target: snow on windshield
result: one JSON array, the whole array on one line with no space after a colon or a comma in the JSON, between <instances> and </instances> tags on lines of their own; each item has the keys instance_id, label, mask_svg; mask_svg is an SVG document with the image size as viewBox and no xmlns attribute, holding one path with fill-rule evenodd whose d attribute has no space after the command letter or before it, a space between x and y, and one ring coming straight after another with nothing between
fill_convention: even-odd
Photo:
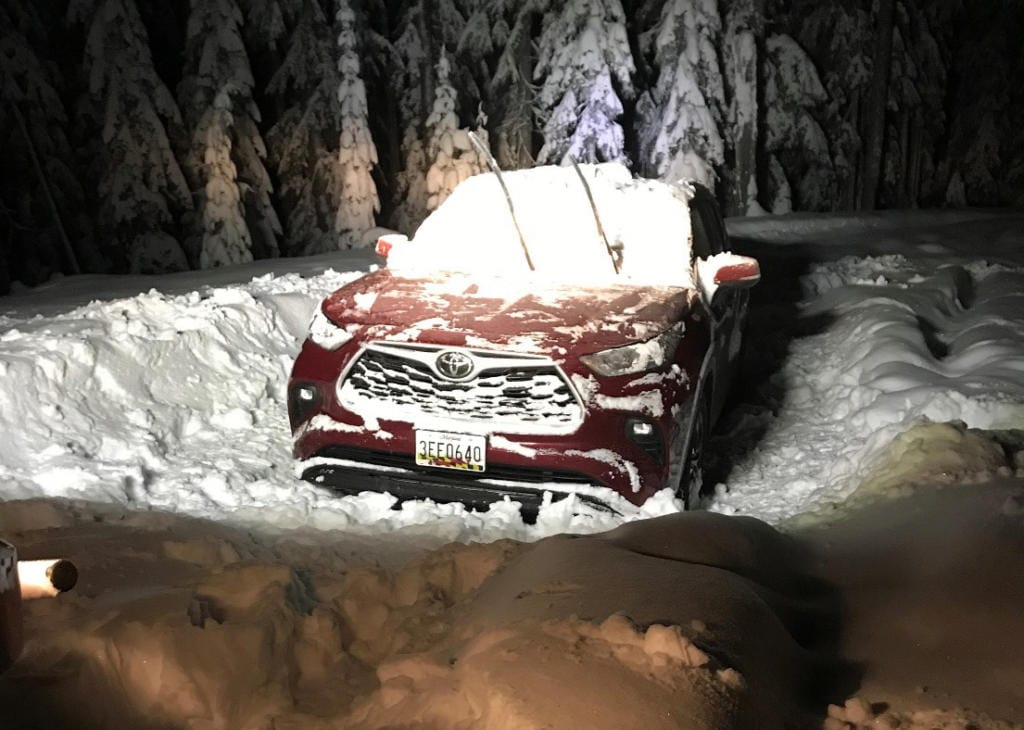
<instances>
[{"instance_id":1,"label":"snow on windshield","mask_svg":"<svg viewBox=\"0 0 1024 730\"><path fill-rule=\"evenodd\" d=\"M515 216L535 267L542 277L567 281L595 283L615 282L691 287L688 189L652 180L634 179L626 167L617 163L579 166L590 188L608 242L622 259L618 276L599 230L584 186L573 168L549 166L503 173L515 211ZM406 271L456 270L475 273L526 274L530 272L506 199L496 174L484 173L465 180L440 207L425 220L408 246L395 248L388 260L389 268Z\"/></svg>"}]
</instances>

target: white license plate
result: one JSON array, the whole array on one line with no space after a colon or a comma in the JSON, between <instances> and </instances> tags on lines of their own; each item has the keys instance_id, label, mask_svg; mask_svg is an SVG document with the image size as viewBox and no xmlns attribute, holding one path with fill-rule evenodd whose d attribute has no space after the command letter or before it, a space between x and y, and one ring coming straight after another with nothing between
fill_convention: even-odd
<instances>
[{"instance_id":1,"label":"white license plate","mask_svg":"<svg viewBox=\"0 0 1024 730\"><path fill-rule=\"evenodd\" d=\"M415 430L416 464L426 466L476 472L484 472L486 467L486 437L481 435L462 434L427 430Z\"/></svg>"}]
</instances>

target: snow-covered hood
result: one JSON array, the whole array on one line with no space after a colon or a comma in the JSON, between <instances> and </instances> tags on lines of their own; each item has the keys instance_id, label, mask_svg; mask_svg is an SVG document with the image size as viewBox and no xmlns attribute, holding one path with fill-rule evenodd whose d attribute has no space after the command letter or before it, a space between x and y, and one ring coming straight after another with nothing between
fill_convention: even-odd
<instances>
[{"instance_id":1,"label":"snow-covered hood","mask_svg":"<svg viewBox=\"0 0 1024 730\"><path fill-rule=\"evenodd\" d=\"M681 287L565 284L448 273L422 277L402 277L384 268L352 282L326 298L322 306L323 313L357 339L417 342L455 346L510 349L536 354L585 354L650 339L665 331L688 313L698 294L693 289Z\"/></svg>"}]
</instances>

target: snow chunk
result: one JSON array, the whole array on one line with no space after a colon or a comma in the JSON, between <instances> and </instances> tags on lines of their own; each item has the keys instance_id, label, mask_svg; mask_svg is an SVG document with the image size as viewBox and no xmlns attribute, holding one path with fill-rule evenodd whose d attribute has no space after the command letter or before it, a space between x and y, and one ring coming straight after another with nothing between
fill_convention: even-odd
<instances>
[{"instance_id":1,"label":"snow chunk","mask_svg":"<svg viewBox=\"0 0 1024 730\"><path fill-rule=\"evenodd\" d=\"M318 305L309 326L308 338L319 346L327 350L336 350L350 341L353 335L333 322L323 313L322 308Z\"/></svg>"}]
</instances>

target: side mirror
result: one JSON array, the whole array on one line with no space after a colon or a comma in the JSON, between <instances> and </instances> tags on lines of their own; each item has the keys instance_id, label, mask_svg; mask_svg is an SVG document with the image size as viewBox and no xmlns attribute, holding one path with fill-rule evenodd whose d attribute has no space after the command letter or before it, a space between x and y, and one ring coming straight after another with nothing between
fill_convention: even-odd
<instances>
[{"instance_id":1,"label":"side mirror","mask_svg":"<svg viewBox=\"0 0 1024 730\"><path fill-rule=\"evenodd\" d=\"M738 288L736 289L748 288L758 283L760 279L760 269L758 261L753 258L725 252L711 258L709 262L715 262L716 266L714 270L712 281L717 287Z\"/></svg>"},{"instance_id":2,"label":"side mirror","mask_svg":"<svg viewBox=\"0 0 1024 730\"><path fill-rule=\"evenodd\" d=\"M697 259L695 268L698 284L707 302L712 302L718 289L733 290L748 288L756 284L760 279L760 267L756 259L727 252L723 252L704 259Z\"/></svg>"},{"instance_id":3,"label":"side mirror","mask_svg":"<svg viewBox=\"0 0 1024 730\"><path fill-rule=\"evenodd\" d=\"M379 237L375 249L376 253L386 259L394 248L402 246L408 243L408 236L398 233L391 233Z\"/></svg>"}]
</instances>

